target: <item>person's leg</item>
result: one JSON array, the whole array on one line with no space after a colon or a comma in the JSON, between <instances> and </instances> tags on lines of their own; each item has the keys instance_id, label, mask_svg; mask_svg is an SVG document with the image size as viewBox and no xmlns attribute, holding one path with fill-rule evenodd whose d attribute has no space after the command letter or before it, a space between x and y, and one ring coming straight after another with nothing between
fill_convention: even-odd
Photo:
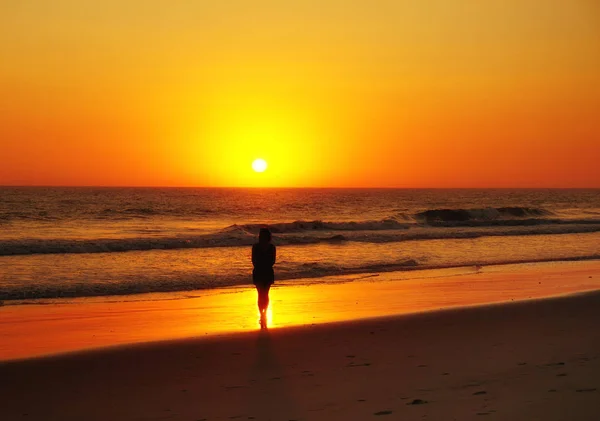
<instances>
[{"instance_id":1,"label":"person's leg","mask_svg":"<svg viewBox=\"0 0 600 421\"><path fill-rule=\"evenodd\" d=\"M266 313L267 308L268 309L270 301L269 302L269 297L270 285L267 285L263 287L263 295L264 293L263 301L263 308Z\"/></svg>"},{"instance_id":2,"label":"person's leg","mask_svg":"<svg viewBox=\"0 0 600 421\"><path fill-rule=\"evenodd\" d=\"M258 304L259 310L261 313L265 312L268 307L269 303L269 292L270 286L268 285L260 285L262 286L257 286L258 296Z\"/></svg>"},{"instance_id":3,"label":"person's leg","mask_svg":"<svg viewBox=\"0 0 600 421\"><path fill-rule=\"evenodd\" d=\"M258 311L260 312L262 308L262 299L261 288L259 284L255 285L256 289L256 294L258 297L258 303L257 301L258 307Z\"/></svg>"}]
</instances>

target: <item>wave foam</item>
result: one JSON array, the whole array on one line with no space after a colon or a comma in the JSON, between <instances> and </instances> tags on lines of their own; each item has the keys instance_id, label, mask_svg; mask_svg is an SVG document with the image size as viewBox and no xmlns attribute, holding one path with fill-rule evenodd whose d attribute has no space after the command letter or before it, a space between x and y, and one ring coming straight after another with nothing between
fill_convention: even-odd
<instances>
[{"instance_id":1,"label":"wave foam","mask_svg":"<svg viewBox=\"0 0 600 421\"><path fill-rule=\"evenodd\" d=\"M581 223L572 221L557 223L547 223L534 220L525 220L521 221L497 221L479 226L473 223L466 227L456 226L452 228L444 227L414 227L410 229L366 231L354 231L350 230L335 234L327 231L305 232L289 232L276 235L274 240L277 245L296 245L326 243L338 244L348 241L368 243L385 243L420 240L459 239L477 238L489 236L516 236L590 233L600 231L600 221ZM17 239L0 240L0 256L42 254L95 253L105 253L134 251L167 250L194 248L229 247L240 247L252 245L256 240L255 234L244 229L233 229L231 227L219 233L190 236L117 238L113 239Z\"/></svg>"},{"instance_id":2,"label":"wave foam","mask_svg":"<svg viewBox=\"0 0 600 421\"><path fill-rule=\"evenodd\" d=\"M395 219L390 218L377 221L358 221L336 222L326 222L319 220L286 222L270 224L253 224L233 225L227 228L227 230L236 231L240 230L246 232L256 234L263 227L269 228L274 233L294 233L306 231L366 231L408 229L412 224L403 223L399 222Z\"/></svg>"}]
</instances>

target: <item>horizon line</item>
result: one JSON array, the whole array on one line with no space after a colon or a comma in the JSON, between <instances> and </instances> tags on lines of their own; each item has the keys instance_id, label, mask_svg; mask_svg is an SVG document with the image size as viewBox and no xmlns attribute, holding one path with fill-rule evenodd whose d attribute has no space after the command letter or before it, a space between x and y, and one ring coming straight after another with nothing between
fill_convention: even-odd
<instances>
[{"instance_id":1,"label":"horizon line","mask_svg":"<svg viewBox=\"0 0 600 421\"><path fill-rule=\"evenodd\" d=\"M34 184L30 185L8 184L0 184L0 188L98 188L136 188L189 189L287 189L336 189L340 190L345 189L364 189L380 189L431 190L460 190L458 189L471 190L481 189L520 190L549 189L557 190L578 189L582 190L587 189L600 189L600 186L566 187L532 186L526 187L504 186L478 187L418 187L396 186L199 186L176 186L154 185L72 185L62 184L54 185Z\"/></svg>"}]
</instances>

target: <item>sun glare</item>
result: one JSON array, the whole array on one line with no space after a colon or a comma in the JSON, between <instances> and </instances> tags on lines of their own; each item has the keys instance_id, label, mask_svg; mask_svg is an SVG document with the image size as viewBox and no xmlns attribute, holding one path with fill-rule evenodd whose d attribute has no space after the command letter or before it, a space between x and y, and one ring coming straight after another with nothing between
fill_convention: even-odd
<instances>
[{"instance_id":1,"label":"sun glare","mask_svg":"<svg viewBox=\"0 0 600 421\"><path fill-rule=\"evenodd\" d=\"M259 159L261 158L254 160L252 164L252 167L255 172L264 172L267 168L267 162L263 159Z\"/></svg>"}]
</instances>

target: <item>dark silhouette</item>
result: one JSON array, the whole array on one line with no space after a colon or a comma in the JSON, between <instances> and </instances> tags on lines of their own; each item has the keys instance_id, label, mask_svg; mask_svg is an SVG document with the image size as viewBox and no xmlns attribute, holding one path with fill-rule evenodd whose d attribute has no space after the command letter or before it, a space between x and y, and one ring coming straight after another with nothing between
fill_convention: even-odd
<instances>
[{"instance_id":1,"label":"dark silhouette","mask_svg":"<svg viewBox=\"0 0 600 421\"><path fill-rule=\"evenodd\" d=\"M276 248L271 242L271 232L266 228L261 228L259 233L258 242L252 246L253 280L253 282L256 287L258 294L258 306L261 317L261 326L266 328L266 311L269 305L269 291L271 286L274 282L274 273L273 266L276 260Z\"/></svg>"}]
</instances>

